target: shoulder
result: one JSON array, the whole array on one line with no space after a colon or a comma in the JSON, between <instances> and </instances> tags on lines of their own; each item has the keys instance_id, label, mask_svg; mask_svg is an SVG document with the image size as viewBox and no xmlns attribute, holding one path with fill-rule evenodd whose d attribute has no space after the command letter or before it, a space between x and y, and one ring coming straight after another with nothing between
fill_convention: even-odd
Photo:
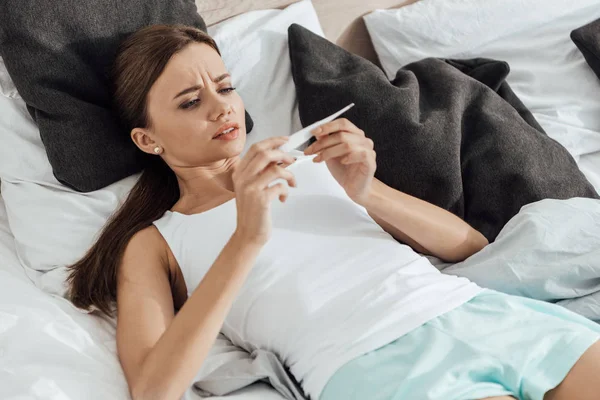
<instances>
[{"instance_id":1,"label":"shoulder","mask_svg":"<svg viewBox=\"0 0 600 400\"><path fill-rule=\"evenodd\" d=\"M128 243L125 250L120 271L122 279L140 283L145 285L148 280L157 279L167 279L172 291L173 299L176 309L179 309L187 299L187 289L182 272L176 260L167 243L156 227L152 225L135 233Z\"/></svg>"},{"instance_id":2,"label":"shoulder","mask_svg":"<svg viewBox=\"0 0 600 400\"><path fill-rule=\"evenodd\" d=\"M151 225L135 233L127 243L123 257L122 264L123 268L128 268L129 266L143 264L147 267L151 266L162 267L167 272L171 273L173 269L177 266L175 259L166 241L155 226Z\"/></svg>"},{"instance_id":3,"label":"shoulder","mask_svg":"<svg viewBox=\"0 0 600 400\"><path fill-rule=\"evenodd\" d=\"M166 244L159 231L154 224L142 229L135 233L130 240L129 245L138 245L144 241L151 241L157 244L161 242Z\"/></svg>"},{"instance_id":4,"label":"shoulder","mask_svg":"<svg viewBox=\"0 0 600 400\"><path fill-rule=\"evenodd\" d=\"M133 252L137 253L142 252L147 253L151 253L155 255L160 254L168 245L158 230L153 224L135 233L129 241L126 247L126 252Z\"/></svg>"}]
</instances>

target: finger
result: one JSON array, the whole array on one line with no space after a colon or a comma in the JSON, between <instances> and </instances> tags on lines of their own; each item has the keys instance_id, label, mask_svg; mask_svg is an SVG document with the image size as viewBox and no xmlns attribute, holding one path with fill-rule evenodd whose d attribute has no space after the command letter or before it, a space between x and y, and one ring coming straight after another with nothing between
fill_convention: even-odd
<instances>
[{"instance_id":1,"label":"finger","mask_svg":"<svg viewBox=\"0 0 600 400\"><path fill-rule=\"evenodd\" d=\"M246 173L248 177L251 177L258 174L266 168L272 163L276 163L283 162L291 164L295 161L294 157L289 154L278 149L271 149L262 151L255 155L253 159L246 168Z\"/></svg>"},{"instance_id":2,"label":"finger","mask_svg":"<svg viewBox=\"0 0 600 400\"><path fill-rule=\"evenodd\" d=\"M292 164L294 164L286 161L280 161L282 162L277 162L276 165L278 165L282 167L282 168L286 168ZM294 162L297 160L294 156L293 158Z\"/></svg>"},{"instance_id":3,"label":"finger","mask_svg":"<svg viewBox=\"0 0 600 400\"><path fill-rule=\"evenodd\" d=\"M345 118L341 118L322 125L311 132L314 136L318 139L323 136L332 133L340 131L345 131L362 136L364 136L364 132L353 124L352 122Z\"/></svg>"},{"instance_id":4,"label":"finger","mask_svg":"<svg viewBox=\"0 0 600 400\"><path fill-rule=\"evenodd\" d=\"M340 160L341 163L346 165L351 164L358 163L362 163L366 162L371 166L375 164L375 152L371 150L363 149L362 151L354 152L347 155Z\"/></svg>"},{"instance_id":5,"label":"finger","mask_svg":"<svg viewBox=\"0 0 600 400\"><path fill-rule=\"evenodd\" d=\"M289 193L289 190L287 186L282 183L278 183L266 189L269 203L270 202L276 198L280 198L279 199L282 203L286 201L288 197Z\"/></svg>"},{"instance_id":6,"label":"finger","mask_svg":"<svg viewBox=\"0 0 600 400\"><path fill-rule=\"evenodd\" d=\"M364 138L358 135L349 132L343 131L330 134L313 143L305 149L304 154L315 154L329 147L331 147L341 143L353 143L358 144L364 142Z\"/></svg>"},{"instance_id":7,"label":"finger","mask_svg":"<svg viewBox=\"0 0 600 400\"><path fill-rule=\"evenodd\" d=\"M334 158L346 156L352 152L360 148L352 144L346 143L340 143L336 145L328 148L320 152L313 160L315 162L320 162L329 160Z\"/></svg>"},{"instance_id":8,"label":"finger","mask_svg":"<svg viewBox=\"0 0 600 400\"><path fill-rule=\"evenodd\" d=\"M254 158L256 155L265 150L274 149L278 148L289 140L289 136L280 136L276 137L269 138L253 144L241 160L238 166L241 170L244 170Z\"/></svg>"},{"instance_id":9,"label":"finger","mask_svg":"<svg viewBox=\"0 0 600 400\"><path fill-rule=\"evenodd\" d=\"M240 166L243 170L248 166L257 155L266 150L278 148L289 140L289 136L281 136L269 138L253 144L249 149L245 156L242 159Z\"/></svg>"},{"instance_id":10,"label":"finger","mask_svg":"<svg viewBox=\"0 0 600 400\"><path fill-rule=\"evenodd\" d=\"M277 179L283 179L287 181L288 185L292 187L296 187L297 183L294 175L289 171L279 166L275 165L272 165L265 169L263 173L257 177L254 183L259 189L263 189Z\"/></svg>"}]
</instances>

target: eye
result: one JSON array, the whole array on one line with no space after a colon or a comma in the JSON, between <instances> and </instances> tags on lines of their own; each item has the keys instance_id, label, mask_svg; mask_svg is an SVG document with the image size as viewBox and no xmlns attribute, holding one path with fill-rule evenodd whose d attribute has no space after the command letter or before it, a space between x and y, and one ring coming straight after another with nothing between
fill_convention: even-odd
<instances>
[{"instance_id":1,"label":"eye","mask_svg":"<svg viewBox=\"0 0 600 400\"><path fill-rule=\"evenodd\" d=\"M236 90L236 88L234 87L229 87L227 88L226 88L219 90L219 93L224 94L228 94Z\"/></svg>"},{"instance_id":2,"label":"eye","mask_svg":"<svg viewBox=\"0 0 600 400\"><path fill-rule=\"evenodd\" d=\"M200 102L200 99L194 99L192 100L184 103L180 105L180 108L184 109L188 109L195 106L196 105Z\"/></svg>"}]
</instances>

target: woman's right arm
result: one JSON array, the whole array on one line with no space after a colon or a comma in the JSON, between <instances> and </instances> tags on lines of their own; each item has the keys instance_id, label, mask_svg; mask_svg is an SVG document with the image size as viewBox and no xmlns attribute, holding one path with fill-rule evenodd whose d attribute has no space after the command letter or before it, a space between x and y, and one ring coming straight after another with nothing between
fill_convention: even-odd
<instances>
[{"instance_id":1,"label":"woman's right arm","mask_svg":"<svg viewBox=\"0 0 600 400\"><path fill-rule=\"evenodd\" d=\"M234 172L234 185L236 194L237 220L236 230L198 286L176 315L170 281L170 265L174 262L166 244L156 228L149 227L135 235L127 246L119 272L117 290L117 344L119 356L133 400L173 400L181 398L197 373L217 337L224 320L258 255L270 234L270 202L277 197L283 202L287 197L287 187L280 183L269 188L269 183L278 178L286 179L290 186L295 186L295 181L290 172L277 165L279 161L292 163L291 157L276 149L285 142L287 138L272 138L253 146Z\"/></svg>"},{"instance_id":2,"label":"woman's right arm","mask_svg":"<svg viewBox=\"0 0 600 400\"><path fill-rule=\"evenodd\" d=\"M133 399L179 399L190 385L216 339L226 315L256 259L261 247L235 234L230 239L202 281L175 316L165 245L160 246L161 237L156 228L149 228L134 237L126 250L119 278L117 300L118 317L117 326L118 352Z\"/></svg>"}]
</instances>

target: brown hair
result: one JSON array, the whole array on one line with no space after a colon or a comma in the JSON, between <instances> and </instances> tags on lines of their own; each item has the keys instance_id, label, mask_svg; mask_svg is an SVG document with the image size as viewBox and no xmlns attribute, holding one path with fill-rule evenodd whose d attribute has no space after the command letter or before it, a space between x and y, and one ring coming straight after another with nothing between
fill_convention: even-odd
<instances>
[{"instance_id":1,"label":"brown hair","mask_svg":"<svg viewBox=\"0 0 600 400\"><path fill-rule=\"evenodd\" d=\"M116 299L117 281L117 272L127 245L136 233L149 226L176 203L180 195L177 179L174 173L159 156L149 156L147 165L124 203L111 217L101 232L98 239L81 260L69 267L69 297L75 306L88 310L95 308L109 316L113 314ZM201 30L191 27L176 25L153 25L137 31L124 40L119 47L112 71L112 81L115 105L118 113L126 127L130 130L136 127L147 128L151 124L147 109L147 96L152 86L161 74L172 56L182 50L190 43L204 43L219 51L213 39Z\"/></svg>"}]
</instances>

